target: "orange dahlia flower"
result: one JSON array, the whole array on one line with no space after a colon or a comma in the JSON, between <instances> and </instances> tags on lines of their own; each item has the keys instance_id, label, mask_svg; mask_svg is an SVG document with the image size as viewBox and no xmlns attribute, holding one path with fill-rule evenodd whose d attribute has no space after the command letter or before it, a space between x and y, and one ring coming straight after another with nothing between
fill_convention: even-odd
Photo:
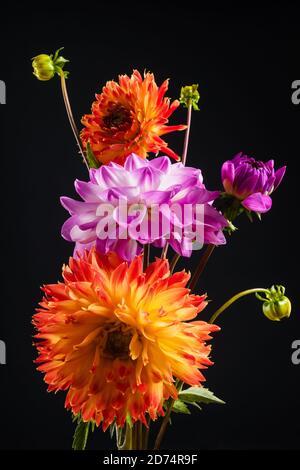
<instances>
[{"instance_id":1,"label":"orange dahlia flower","mask_svg":"<svg viewBox=\"0 0 300 470\"><path fill-rule=\"evenodd\" d=\"M163 415L163 401L171 396L176 398L175 377L195 387L205 380L200 370L213 363L209 360L210 347L205 342L211 338L208 334L220 328L202 321L191 321L206 305L205 296L192 295L185 286L190 276L184 271L170 274L168 260L159 258L143 272L141 257L136 257L130 266L113 254L102 256L91 250L78 259L70 258L69 266L63 268L63 283L44 285L45 296L33 320L38 332L38 370L44 372L49 391L67 390L66 405L75 414L81 413L83 421L93 420L98 426L101 422L104 430L116 419L117 426L123 426L128 414L135 423L138 419L146 425L145 412L154 420L159 415Z\"/></svg>"},{"instance_id":2,"label":"orange dahlia flower","mask_svg":"<svg viewBox=\"0 0 300 470\"><path fill-rule=\"evenodd\" d=\"M119 83L112 81L106 83L101 94L96 94L96 100L92 106L92 114L83 115L82 123L85 127L80 134L84 148L86 148L88 140L97 159L104 164L113 161L122 164L127 156L133 152L143 158L147 158L148 152L162 152L178 160L178 155L171 150L166 142L159 137L173 131L186 129L186 125L167 126L168 118L180 104L177 99L170 104L170 100L164 96L168 88L168 79L158 88L152 73L144 73L144 80L138 71L134 70L132 76L123 75L119 76Z\"/></svg>"}]
</instances>

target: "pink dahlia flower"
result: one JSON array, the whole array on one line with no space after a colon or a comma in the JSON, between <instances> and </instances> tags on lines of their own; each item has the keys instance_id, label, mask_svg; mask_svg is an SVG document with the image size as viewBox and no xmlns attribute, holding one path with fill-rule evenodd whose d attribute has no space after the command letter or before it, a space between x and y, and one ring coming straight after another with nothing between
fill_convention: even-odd
<instances>
[{"instance_id":1,"label":"pink dahlia flower","mask_svg":"<svg viewBox=\"0 0 300 470\"><path fill-rule=\"evenodd\" d=\"M245 209L259 213L264 213L270 210L272 203L271 194L279 185L286 171L285 165L276 171L274 169L274 161L270 160L265 163L254 159L245 155L241 152L232 159L225 162L222 167L222 179L224 188L227 194L235 197L240 200L242 205Z\"/></svg>"},{"instance_id":2,"label":"pink dahlia flower","mask_svg":"<svg viewBox=\"0 0 300 470\"><path fill-rule=\"evenodd\" d=\"M105 254L115 250L123 259L130 261L141 252L143 245L149 243L162 247L168 242L176 252L184 256L190 256L193 249L199 249L203 243L222 244L226 242L222 230L227 224L226 219L212 206L212 202L219 196L219 192L206 190L200 170L184 166L180 163L171 164L168 157L161 157L151 160L144 160L132 153L126 160L124 166L114 163L90 170L90 181L86 182L75 180L75 189L83 201L77 201L67 197L62 197L61 202L71 215L62 228L62 235L65 239L76 243L75 254L94 245L100 253Z\"/></svg>"}]
</instances>

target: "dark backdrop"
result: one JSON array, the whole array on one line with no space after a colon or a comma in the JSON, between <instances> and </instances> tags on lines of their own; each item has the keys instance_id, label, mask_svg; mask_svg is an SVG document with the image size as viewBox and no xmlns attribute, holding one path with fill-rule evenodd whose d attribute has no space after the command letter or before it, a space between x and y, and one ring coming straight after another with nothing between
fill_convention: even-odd
<instances>
[{"instance_id":1,"label":"dark backdrop","mask_svg":"<svg viewBox=\"0 0 300 470\"><path fill-rule=\"evenodd\" d=\"M278 323L269 321L261 314L259 302L249 297L232 307L221 319L222 332L215 334L213 352L214 365L206 372L207 386L228 403L224 406L208 406L188 417L176 416L164 442L166 449L274 449L299 448L300 426L300 367L291 363L291 343L300 337L298 270L298 160L300 156L299 131L300 107L291 103L291 82L300 78L299 61L299 11L292 6L251 9L195 9L187 4L181 7L143 3L124 6L112 2L104 8L95 9L87 3L79 9L28 12L27 8L17 7L14 14L1 16L1 39L0 78L7 84L7 104L0 106L1 128L1 151L2 285L0 324L0 338L7 344L7 365L0 365L0 447L4 449L69 449L73 431L70 415L63 408L64 393L48 395L40 373L36 372L33 362L31 315L41 296L38 286L58 280L62 264L72 252L72 246L60 238L60 228L67 215L59 203L59 195L74 195L73 179L86 177L65 115L58 79L45 83L39 82L32 76L30 58L41 52L50 52L65 45L64 55L71 60L69 90L76 118L89 111L95 92L99 92L105 81L135 68L153 71L159 84L167 77L171 78L169 96L177 98L181 85L200 82L201 112L194 113L188 164L202 168L208 189L220 188L220 164L241 150L263 160L275 158L277 165L288 164L288 171L283 184L273 196L273 209L259 222L238 221L240 230L222 247L215 252L197 288L214 300L203 314L204 319L233 293L246 288L284 283L293 302L293 313L289 320ZM110 444L108 436L99 431L90 439L89 448L107 448ZM168 142L180 153L184 134L169 136ZM184 260L180 265L191 269L200 255L195 254L192 260ZM185 111L179 110L171 122L184 123Z\"/></svg>"}]
</instances>

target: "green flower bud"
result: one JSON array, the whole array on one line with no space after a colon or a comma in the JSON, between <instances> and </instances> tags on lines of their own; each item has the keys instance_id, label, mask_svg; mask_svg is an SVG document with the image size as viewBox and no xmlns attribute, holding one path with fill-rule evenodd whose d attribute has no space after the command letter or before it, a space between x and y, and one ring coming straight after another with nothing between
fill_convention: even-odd
<instances>
[{"instance_id":1,"label":"green flower bud","mask_svg":"<svg viewBox=\"0 0 300 470\"><path fill-rule=\"evenodd\" d=\"M59 52L64 48L61 48L56 51L54 55L41 54L37 56L35 56L32 60L33 73L39 80L43 81L47 81L53 78L56 72L59 76L62 72L64 75L66 79L68 74L69 73L62 70L65 64L69 61L61 56L59 56Z\"/></svg>"},{"instance_id":2,"label":"green flower bud","mask_svg":"<svg viewBox=\"0 0 300 470\"><path fill-rule=\"evenodd\" d=\"M55 74L56 73L54 64L52 59L51 56L45 54L41 54L33 58L32 66L34 71L33 73L39 80L44 81L50 80Z\"/></svg>"},{"instance_id":3,"label":"green flower bud","mask_svg":"<svg viewBox=\"0 0 300 470\"><path fill-rule=\"evenodd\" d=\"M188 107L192 106L195 111L199 109L198 104L200 97L200 95L198 91L198 84L192 84L194 85L186 86L181 88L180 101L181 104L188 108Z\"/></svg>"},{"instance_id":4,"label":"green flower bud","mask_svg":"<svg viewBox=\"0 0 300 470\"><path fill-rule=\"evenodd\" d=\"M283 318L290 316L292 307L289 298L285 296L285 288L282 286L272 286L266 293L266 298L261 297L258 293L255 296L264 302L262 307L264 315L270 320L275 321L279 321Z\"/></svg>"},{"instance_id":5,"label":"green flower bud","mask_svg":"<svg viewBox=\"0 0 300 470\"><path fill-rule=\"evenodd\" d=\"M289 317L291 312L291 303L289 299L285 296L279 301L269 302L265 302L263 305L263 312L265 316L269 319L274 321L278 321L285 317Z\"/></svg>"}]
</instances>

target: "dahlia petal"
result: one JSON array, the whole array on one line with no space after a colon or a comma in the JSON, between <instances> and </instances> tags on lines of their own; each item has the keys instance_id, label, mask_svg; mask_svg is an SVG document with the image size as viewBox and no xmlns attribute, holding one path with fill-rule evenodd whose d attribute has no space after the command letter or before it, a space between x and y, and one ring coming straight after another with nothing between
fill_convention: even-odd
<instances>
[{"instance_id":1,"label":"dahlia petal","mask_svg":"<svg viewBox=\"0 0 300 470\"><path fill-rule=\"evenodd\" d=\"M155 168L154 168L149 165L148 165L143 168L141 168L137 169L134 173L136 183L140 188L141 193L149 191L158 189L160 182L161 176L161 172Z\"/></svg>"},{"instance_id":2,"label":"dahlia petal","mask_svg":"<svg viewBox=\"0 0 300 470\"><path fill-rule=\"evenodd\" d=\"M243 206L248 210L260 213L264 213L270 210L272 205L272 199L267 195L263 195L260 193L254 193L245 199L242 203Z\"/></svg>"},{"instance_id":3,"label":"dahlia petal","mask_svg":"<svg viewBox=\"0 0 300 470\"><path fill-rule=\"evenodd\" d=\"M68 241L73 241L70 234L72 228L76 225L78 221L78 217L74 215L66 220L66 221L63 225L61 230L61 234L64 239Z\"/></svg>"},{"instance_id":4,"label":"dahlia petal","mask_svg":"<svg viewBox=\"0 0 300 470\"><path fill-rule=\"evenodd\" d=\"M216 231L210 230L212 231L207 230L205 233L204 239L204 243L207 244L213 244L219 246L219 245L223 245L227 243L224 234L220 229L220 231Z\"/></svg>"},{"instance_id":5,"label":"dahlia petal","mask_svg":"<svg viewBox=\"0 0 300 470\"><path fill-rule=\"evenodd\" d=\"M125 170L129 172L132 172L140 168L142 168L146 166L146 161L135 153L131 153L126 159L124 165Z\"/></svg>"},{"instance_id":6,"label":"dahlia petal","mask_svg":"<svg viewBox=\"0 0 300 470\"><path fill-rule=\"evenodd\" d=\"M175 238L176 237L171 237L170 240L170 245L174 250L174 251L182 256L186 257L190 257L192 253L193 249L193 245L192 240L186 237L183 237L179 239Z\"/></svg>"},{"instance_id":7,"label":"dahlia petal","mask_svg":"<svg viewBox=\"0 0 300 470\"><path fill-rule=\"evenodd\" d=\"M224 187L226 191L230 194L232 191L235 175L235 167L233 163L229 161L226 161L222 166L221 175Z\"/></svg>"},{"instance_id":8,"label":"dahlia petal","mask_svg":"<svg viewBox=\"0 0 300 470\"><path fill-rule=\"evenodd\" d=\"M125 169L121 167L119 168L113 167L112 169L109 165L107 166L104 165L99 168L100 172L101 179L107 187L116 187L116 188L124 186L134 186L135 182L129 172L125 171Z\"/></svg>"},{"instance_id":9,"label":"dahlia petal","mask_svg":"<svg viewBox=\"0 0 300 470\"><path fill-rule=\"evenodd\" d=\"M241 198L247 197L250 194L255 190L257 180L257 176L253 174L251 174L247 177L241 182L239 182L238 186L236 183L235 186L234 191L236 195Z\"/></svg>"},{"instance_id":10,"label":"dahlia petal","mask_svg":"<svg viewBox=\"0 0 300 470\"><path fill-rule=\"evenodd\" d=\"M142 248L136 240L130 239L126 239L128 240L118 240L114 246L114 250L117 252L120 257L126 261L130 262L137 256L141 253L142 249Z\"/></svg>"},{"instance_id":11,"label":"dahlia petal","mask_svg":"<svg viewBox=\"0 0 300 470\"><path fill-rule=\"evenodd\" d=\"M263 194L270 194L273 192L274 188L274 185L276 178L274 173L273 175L267 178L264 185L261 190L262 191L257 191L260 192Z\"/></svg>"},{"instance_id":12,"label":"dahlia petal","mask_svg":"<svg viewBox=\"0 0 300 470\"><path fill-rule=\"evenodd\" d=\"M264 164L272 173L272 170L274 170L274 160L272 159L268 161Z\"/></svg>"},{"instance_id":13,"label":"dahlia petal","mask_svg":"<svg viewBox=\"0 0 300 470\"><path fill-rule=\"evenodd\" d=\"M142 343L141 343L137 334L137 332L132 338L132 339L129 346L130 354L130 356L132 360L136 360L140 355L142 351Z\"/></svg>"},{"instance_id":14,"label":"dahlia petal","mask_svg":"<svg viewBox=\"0 0 300 470\"><path fill-rule=\"evenodd\" d=\"M149 191L143 192L141 196L149 208L152 205L165 203L169 202L172 194L172 191L168 191L152 190L153 191Z\"/></svg>"},{"instance_id":15,"label":"dahlia petal","mask_svg":"<svg viewBox=\"0 0 300 470\"><path fill-rule=\"evenodd\" d=\"M171 164L169 158L165 156L161 156L163 157L158 157L150 161L149 160L149 165L153 168L155 168L163 172L163 173L167 173L169 171Z\"/></svg>"},{"instance_id":16,"label":"dahlia petal","mask_svg":"<svg viewBox=\"0 0 300 470\"><path fill-rule=\"evenodd\" d=\"M282 180L285 174L286 170L286 166L283 166L275 172L275 179L274 186L274 190L278 187Z\"/></svg>"},{"instance_id":17,"label":"dahlia petal","mask_svg":"<svg viewBox=\"0 0 300 470\"><path fill-rule=\"evenodd\" d=\"M87 182L81 181L77 179L76 181L75 179L75 187L76 191L81 198L86 202L90 203L94 203L99 201L99 193L101 193L101 190L98 185L91 182Z\"/></svg>"},{"instance_id":18,"label":"dahlia petal","mask_svg":"<svg viewBox=\"0 0 300 470\"><path fill-rule=\"evenodd\" d=\"M96 209L98 204L96 203L89 203L85 202L77 201L71 198L65 196L60 198L60 201L62 205L71 215L84 213L85 212L94 212Z\"/></svg>"},{"instance_id":19,"label":"dahlia petal","mask_svg":"<svg viewBox=\"0 0 300 470\"><path fill-rule=\"evenodd\" d=\"M70 237L73 242L87 243L91 242L95 240L95 237L96 231L92 229L86 230L81 230L78 225L75 225L71 228L70 233Z\"/></svg>"}]
</instances>

